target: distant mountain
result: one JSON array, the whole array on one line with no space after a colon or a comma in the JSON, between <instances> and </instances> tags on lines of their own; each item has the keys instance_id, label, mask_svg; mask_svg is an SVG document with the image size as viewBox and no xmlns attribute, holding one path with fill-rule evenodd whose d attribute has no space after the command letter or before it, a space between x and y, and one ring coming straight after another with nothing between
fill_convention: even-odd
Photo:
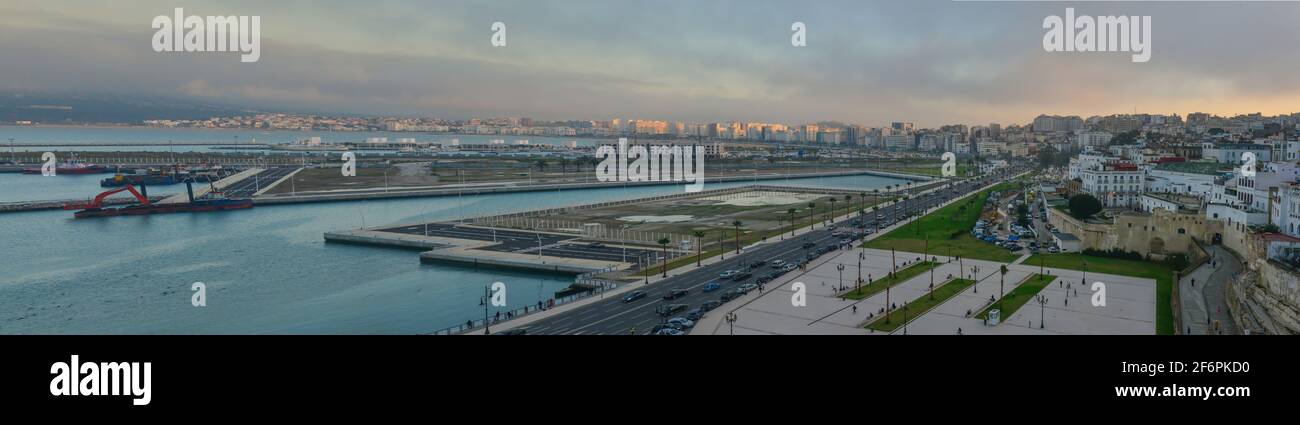
<instances>
[{"instance_id":1,"label":"distant mountain","mask_svg":"<svg viewBox=\"0 0 1300 425\"><path fill-rule=\"evenodd\" d=\"M46 124L98 123L140 124L143 120L156 119L203 119L215 117L243 115L259 112L251 109L186 100L109 94L62 94L19 92L0 92L0 123L12 123L16 121L33 121Z\"/></svg>"}]
</instances>

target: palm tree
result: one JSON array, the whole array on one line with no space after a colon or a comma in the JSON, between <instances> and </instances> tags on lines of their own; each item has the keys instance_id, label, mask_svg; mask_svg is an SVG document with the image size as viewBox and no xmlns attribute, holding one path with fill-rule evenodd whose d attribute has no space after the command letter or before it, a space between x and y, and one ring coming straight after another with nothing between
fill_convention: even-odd
<instances>
[{"instance_id":1,"label":"palm tree","mask_svg":"<svg viewBox=\"0 0 1300 425\"><path fill-rule=\"evenodd\" d=\"M666 249L671 240L667 238L662 238L657 241L662 247L664 256L661 267L662 275L665 279L667 277L666 272L666 266L668 259Z\"/></svg>"},{"instance_id":2,"label":"palm tree","mask_svg":"<svg viewBox=\"0 0 1300 425\"><path fill-rule=\"evenodd\" d=\"M848 194L847 193L844 197L844 201L846 206L846 213L848 212L851 207L851 201L852 195Z\"/></svg>"},{"instance_id":3,"label":"palm tree","mask_svg":"<svg viewBox=\"0 0 1300 425\"><path fill-rule=\"evenodd\" d=\"M736 230L735 240L736 244L736 253L738 254L740 253L739 248L740 248L739 241L739 236L741 232L741 227L743 224L741 221L737 220L732 223Z\"/></svg>"},{"instance_id":4,"label":"palm tree","mask_svg":"<svg viewBox=\"0 0 1300 425\"><path fill-rule=\"evenodd\" d=\"M1000 267L1000 287L999 302L999 306L1001 306L1001 300L1004 295L1004 291L1003 287L1005 282L1005 276L1009 271L1005 264Z\"/></svg>"},{"instance_id":5,"label":"palm tree","mask_svg":"<svg viewBox=\"0 0 1300 425\"><path fill-rule=\"evenodd\" d=\"M833 197L829 199L830 205L829 215L827 218L828 221L833 220L835 203L838 202L836 198Z\"/></svg>"},{"instance_id":6,"label":"palm tree","mask_svg":"<svg viewBox=\"0 0 1300 425\"><path fill-rule=\"evenodd\" d=\"M705 232L697 230L693 232L693 236L697 238L697 267L701 266L702 243L702 239L705 235Z\"/></svg>"},{"instance_id":7,"label":"palm tree","mask_svg":"<svg viewBox=\"0 0 1300 425\"><path fill-rule=\"evenodd\" d=\"M808 205L809 209L810 229L814 227L813 217L815 210L815 203L810 202Z\"/></svg>"},{"instance_id":8,"label":"palm tree","mask_svg":"<svg viewBox=\"0 0 1300 425\"><path fill-rule=\"evenodd\" d=\"M544 172L547 164L545 160L544 159L540 159L535 162L535 164L540 172Z\"/></svg>"},{"instance_id":9,"label":"palm tree","mask_svg":"<svg viewBox=\"0 0 1300 425\"><path fill-rule=\"evenodd\" d=\"M859 193L860 203L860 210L864 210L865 208L865 200L867 196L868 195L864 192Z\"/></svg>"},{"instance_id":10,"label":"palm tree","mask_svg":"<svg viewBox=\"0 0 1300 425\"><path fill-rule=\"evenodd\" d=\"M795 227L795 215L797 211L795 208L791 208L786 211L790 214L791 218L790 217L791 227L791 237L795 236L794 235Z\"/></svg>"}]
</instances>

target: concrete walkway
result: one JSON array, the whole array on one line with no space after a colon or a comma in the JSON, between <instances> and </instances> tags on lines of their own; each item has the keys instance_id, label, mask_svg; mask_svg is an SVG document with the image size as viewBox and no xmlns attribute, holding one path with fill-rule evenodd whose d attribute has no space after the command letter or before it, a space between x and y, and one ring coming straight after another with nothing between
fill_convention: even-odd
<instances>
[{"instance_id":1,"label":"concrete walkway","mask_svg":"<svg viewBox=\"0 0 1300 425\"><path fill-rule=\"evenodd\" d=\"M1179 288L1183 322L1182 332L1193 335L1202 335L1211 334L1214 320L1219 322L1222 334L1234 335L1241 333L1231 318L1225 299L1226 282L1229 278L1242 272L1242 265L1235 255L1219 245L1211 245L1206 250L1212 259L1181 279Z\"/></svg>"}]
</instances>

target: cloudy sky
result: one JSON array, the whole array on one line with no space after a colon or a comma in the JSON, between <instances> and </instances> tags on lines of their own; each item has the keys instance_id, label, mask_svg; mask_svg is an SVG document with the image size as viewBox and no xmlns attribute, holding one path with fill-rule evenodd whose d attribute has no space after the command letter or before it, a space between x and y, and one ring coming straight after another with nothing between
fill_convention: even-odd
<instances>
[{"instance_id":1,"label":"cloudy sky","mask_svg":"<svg viewBox=\"0 0 1300 425\"><path fill-rule=\"evenodd\" d=\"M928 126L950 123L1025 123L1040 113L1090 115L1132 112L1167 113L1210 112L1219 114L1300 112L1300 3L1193 2L955 2L943 0L853 1L666 0L384 1L128 1L0 0L0 90L133 93L219 101L260 108L460 118L479 116L527 116L542 119L664 119L697 122L730 120L796 123L831 119L874 126L902 120ZM151 46L153 16L171 15L175 6L196 15L259 15L262 20L261 61L241 64L236 53L155 53ZM1081 15L1151 15L1152 53L1149 63L1132 63L1128 53L1047 53L1042 47L1044 17L1063 14L1070 5ZM795 20L807 24L808 47L791 47L790 26ZM507 47L491 47L492 22L507 24Z\"/></svg>"}]
</instances>

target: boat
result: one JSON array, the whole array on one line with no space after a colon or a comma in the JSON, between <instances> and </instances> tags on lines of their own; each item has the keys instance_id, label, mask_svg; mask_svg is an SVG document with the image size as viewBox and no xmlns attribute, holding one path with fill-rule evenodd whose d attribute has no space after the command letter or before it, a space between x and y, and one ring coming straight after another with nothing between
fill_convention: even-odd
<instances>
[{"instance_id":1,"label":"boat","mask_svg":"<svg viewBox=\"0 0 1300 425\"><path fill-rule=\"evenodd\" d=\"M156 169L148 169L144 174L120 173L112 177L104 179L100 182L101 187L119 187L129 184L137 186L169 185L179 183L185 181L189 173L172 171L168 172Z\"/></svg>"},{"instance_id":2,"label":"boat","mask_svg":"<svg viewBox=\"0 0 1300 425\"><path fill-rule=\"evenodd\" d=\"M147 189L138 192L132 184L126 184L122 187L103 192L87 203L78 203L66 204L62 207L66 210L81 209L74 214L74 218L82 218L147 215L193 212L208 212L247 209L253 208L254 204L252 199L229 199L223 193L213 188L206 197L198 199L193 198L192 180L186 180L189 203L157 204L151 202L147 196ZM107 208L103 206L103 200L109 196L128 190L137 200L139 204L118 208Z\"/></svg>"},{"instance_id":3,"label":"boat","mask_svg":"<svg viewBox=\"0 0 1300 425\"><path fill-rule=\"evenodd\" d=\"M94 164L74 163L66 163L55 166L56 175L66 174L71 175L98 174L110 172L106 166ZM43 174L42 167L29 167L22 170L22 174Z\"/></svg>"}]
</instances>

